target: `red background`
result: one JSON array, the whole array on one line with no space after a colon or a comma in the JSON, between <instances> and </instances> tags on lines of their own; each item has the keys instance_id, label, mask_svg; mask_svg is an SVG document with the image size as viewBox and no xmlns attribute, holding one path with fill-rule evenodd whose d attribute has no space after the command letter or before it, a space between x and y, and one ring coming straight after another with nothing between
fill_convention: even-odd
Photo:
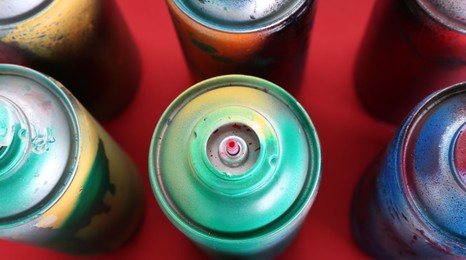
<instances>
[{"instance_id":1,"label":"red background","mask_svg":"<svg viewBox=\"0 0 466 260\"><path fill-rule=\"evenodd\" d=\"M308 112L317 129L322 148L323 169L321 185L315 202L299 234L293 243L280 258L285 259L365 259L365 255L357 246L352 238L349 219L350 201L355 184L365 168L390 139L393 128L376 121L367 114L358 103L353 84L353 69L356 55L375 0L319 0L307 64L304 83L301 93L296 97ZM142 58L143 72L142 81L138 92L131 105L115 119L102 123L108 131L136 162L144 179L147 197L145 218L140 230L129 243L119 250L91 259L145 259L159 257L163 259L203 259L207 256L172 225L160 210L152 193L148 177L148 152L152 134L159 118L167 106L184 90L191 85L188 71L164 0L116 0L137 42ZM29 246L0 240L0 258L5 259L82 259Z\"/></svg>"}]
</instances>

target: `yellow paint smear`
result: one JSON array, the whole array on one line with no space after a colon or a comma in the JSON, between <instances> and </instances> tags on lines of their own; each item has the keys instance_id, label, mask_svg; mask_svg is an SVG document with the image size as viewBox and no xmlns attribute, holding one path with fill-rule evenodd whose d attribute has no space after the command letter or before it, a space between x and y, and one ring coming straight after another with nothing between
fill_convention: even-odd
<instances>
[{"instance_id":1,"label":"yellow paint smear","mask_svg":"<svg viewBox=\"0 0 466 260\"><path fill-rule=\"evenodd\" d=\"M81 129L86 131L81 133L80 138L80 154L77 171L73 180L64 194L57 203L50 208L38 221L35 227L46 228L59 229L66 223L67 219L74 211L83 186L88 179L95 160L98 148L99 138L102 140L109 163L110 176L110 181L115 187L116 192L114 194L108 191L105 195L104 202L112 210L96 215L92 216L91 223L79 230L76 236L86 241L97 241L111 248L117 247L127 240L135 231L139 224L143 214L144 204L144 189L137 168L131 160L80 104L76 111Z\"/></svg>"},{"instance_id":2,"label":"yellow paint smear","mask_svg":"<svg viewBox=\"0 0 466 260\"><path fill-rule=\"evenodd\" d=\"M36 227L57 229L62 226L74 209L76 203L85 182L92 167L97 153L98 145L98 137L96 131L92 122L88 121L86 116L78 112L78 119L81 124L81 129L87 129L86 133L80 134L80 154L78 162L78 167L75 175L70 185L58 202L54 205L41 217L36 225ZM47 221L51 218L56 218L53 222Z\"/></svg>"},{"instance_id":3,"label":"yellow paint smear","mask_svg":"<svg viewBox=\"0 0 466 260\"><path fill-rule=\"evenodd\" d=\"M101 1L97 0L55 0L52 4L36 15L25 21L20 23L7 34L1 41L10 44L14 44L18 46L22 49L26 50L41 58L46 58L51 60L60 59L64 59L69 56L76 55L92 40L94 32L96 34L95 24L101 11L100 9Z\"/></svg>"}]
</instances>

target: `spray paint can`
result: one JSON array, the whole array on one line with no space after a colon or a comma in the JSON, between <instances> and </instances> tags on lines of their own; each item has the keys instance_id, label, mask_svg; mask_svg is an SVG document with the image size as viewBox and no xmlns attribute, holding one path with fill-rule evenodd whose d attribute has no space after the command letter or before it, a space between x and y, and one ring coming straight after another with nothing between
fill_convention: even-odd
<instances>
[{"instance_id":1,"label":"spray paint can","mask_svg":"<svg viewBox=\"0 0 466 260\"><path fill-rule=\"evenodd\" d=\"M466 2L461 0L377 0L358 56L355 72L355 84L357 93L362 104L370 114L381 120L397 125L401 124L412 109L427 96L435 91L466 80L466 51L464 47L466 43Z\"/></svg>"},{"instance_id":2,"label":"spray paint can","mask_svg":"<svg viewBox=\"0 0 466 260\"><path fill-rule=\"evenodd\" d=\"M161 118L154 132L150 150L149 165L151 182L155 196L164 213L177 228L210 254L222 257L254 257L269 258L277 255L289 244L306 216L316 196L321 174L321 155L319 141L314 127L305 111L296 100L275 84L259 78L240 75L228 75L209 79L197 84L183 93L170 105Z\"/></svg>"},{"instance_id":3,"label":"spray paint can","mask_svg":"<svg viewBox=\"0 0 466 260\"><path fill-rule=\"evenodd\" d=\"M136 92L139 83L140 71L140 62L138 53L129 31L118 9L114 0L31 0L27 1L5 0L0 2L0 63L9 63L27 66L52 76L62 83L99 119L105 119L115 115L127 105Z\"/></svg>"},{"instance_id":4,"label":"spray paint can","mask_svg":"<svg viewBox=\"0 0 466 260\"><path fill-rule=\"evenodd\" d=\"M109 251L121 245L133 235L140 223L143 211L143 188L138 171L130 159L97 123L74 97L59 83L41 73L20 66L1 64L0 69L0 238L25 243L73 254L94 254Z\"/></svg>"},{"instance_id":5,"label":"spray paint can","mask_svg":"<svg viewBox=\"0 0 466 260\"><path fill-rule=\"evenodd\" d=\"M166 0L188 65L194 82L217 76L229 74L244 74L257 76L271 81L287 89L291 94L296 94L301 86L309 42L309 36L315 16L316 0L282 0L224 1Z\"/></svg>"},{"instance_id":6,"label":"spray paint can","mask_svg":"<svg viewBox=\"0 0 466 260\"><path fill-rule=\"evenodd\" d=\"M461 83L435 93L419 104L409 116L388 148L371 166L361 180L357 188L353 199L352 220L355 237L361 246L373 257L390 259L407 258L432 259L462 259L466 257L466 115L466 83Z\"/></svg>"}]
</instances>

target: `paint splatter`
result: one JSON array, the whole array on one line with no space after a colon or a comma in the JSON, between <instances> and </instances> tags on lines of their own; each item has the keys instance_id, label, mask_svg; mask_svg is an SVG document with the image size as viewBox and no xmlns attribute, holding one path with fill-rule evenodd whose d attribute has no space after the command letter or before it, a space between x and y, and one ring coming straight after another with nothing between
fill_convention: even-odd
<instances>
[{"instance_id":1,"label":"paint splatter","mask_svg":"<svg viewBox=\"0 0 466 260\"><path fill-rule=\"evenodd\" d=\"M233 59L232 59L228 57L213 55L215 56L211 56L212 58L213 59L222 63L229 64L233 63L234 62Z\"/></svg>"},{"instance_id":2,"label":"paint splatter","mask_svg":"<svg viewBox=\"0 0 466 260\"><path fill-rule=\"evenodd\" d=\"M195 39L191 39L192 43L196 45L201 51L212 54L217 52L217 49L212 46L206 44L199 41Z\"/></svg>"},{"instance_id":3,"label":"paint splatter","mask_svg":"<svg viewBox=\"0 0 466 260\"><path fill-rule=\"evenodd\" d=\"M460 69L465 66L466 66L466 61L463 59L459 57L440 57L442 58L438 58L436 61L440 66L442 68L445 70L450 71Z\"/></svg>"}]
</instances>

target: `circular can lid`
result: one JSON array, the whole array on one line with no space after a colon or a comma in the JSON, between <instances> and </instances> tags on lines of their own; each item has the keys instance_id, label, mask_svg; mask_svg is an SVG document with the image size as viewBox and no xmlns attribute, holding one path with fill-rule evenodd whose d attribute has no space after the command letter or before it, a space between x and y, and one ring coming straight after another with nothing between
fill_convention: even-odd
<instances>
[{"instance_id":1,"label":"circular can lid","mask_svg":"<svg viewBox=\"0 0 466 260\"><path fill-rule=\"evenodd\" d=\"M0 227L12 225L34 218L57 200L73 176L78 147L75 143L79 135L75 117L71 116L72 107L65 93L51 79L40 73L24 67L5 64L0 64Z\"/></svg>"},{"instance_id":2,"label":"circular can lid","mask_svg":"<svg viewBox=\"0 0 466 260\"><path fill-rule=\"evenodd\" d=\"M306 112L293 97L272 83L255 77L239 75L229 75L209 79L197 84L180 95L167 109L161 118L155 130L151 145L149 163L151 181L155 195L161 207L174 224L185 231L226 238L235 238L256 236L281 228L289 222L305 216L317 193L321 172L321 151L316 131Z\"/></svg>"},{"instance_id":3,"label":"circular can lid","mask_svg":"<svg viewBox=\"0 0 466 260\"><path fill-rule=\"evenodd\" d=\"M454 30L466 33L466 1L462 0L416 0L421 7L432 17L436 20L448 27Z\"/></svg>"},{"instance_id":4,"label":"circular can lid","mask_svg":"<svg viewBox=\"0 0 466 260\"><path fill-rule=\"evenodd\" d=\"M51 3L55 0L0 0L0 25L15 23L22 20L26 19L32 16L41 11Z\"/></svg>"},{"instance_id":5,"label":"circular can lid","mask_svg":"<svg viewBox=\"0 0 466 260\"><path fill-rule=\"evenodd\" d=\"M235 1L223 0L218 1L206 0L174 0L175 4L185 13L194 20L206 26L222 31L244 32L251 31L256 31L264 29L279 23L286 19L297 11L307 0L239 0Z\"/></svg>"},{"instance_id":6,"label":"circular can lid","mask_svg":"<svg viewBox=\"0 0 466 260\"><path fill-rule=\"evenodd\" d=\"M466 83L462 83L435 93L423 101L408 118L405 137L402 144L404 148L401 160L405 162L402 171L402 178L404 182L404 188L408 197L412 198L412 206L427 223L451 237L462 240L464 245L466 241L466 137Z\"/></svg>"}]
</instances>

